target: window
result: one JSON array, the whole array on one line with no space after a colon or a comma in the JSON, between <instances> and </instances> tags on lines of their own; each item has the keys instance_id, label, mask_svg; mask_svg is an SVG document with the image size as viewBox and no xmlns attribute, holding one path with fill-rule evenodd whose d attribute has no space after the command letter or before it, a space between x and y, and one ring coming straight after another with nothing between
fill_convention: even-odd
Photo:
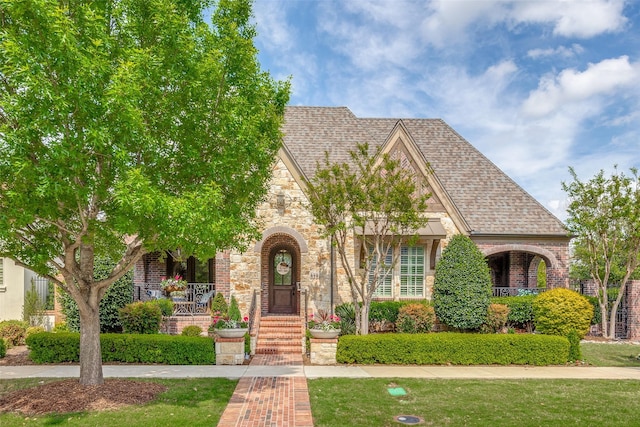
<instances>
[{"instance_id":1,"label":"window","mask_svg":"<svg viewBox=\"0 0 640 427\"><path fill-rule=\"evenodd\" d=\"M400 296L422 297L424 294L424 267L425 263L424 248L419 246L415 247L402 246L400 258Z\"/></svg>"},{"instance_id":2,"label":"window","mask_svg":"<svg viewBox=\"0 0 640 427\"><path fill-rule=\"evenodd\" d=\"M392 287L393 269L392 265L393 257L393 250L390 248L385 257L384 264L385 264L381 270L380 275L383 279L378 285L377 289L374 293L374 296L379 297L392 297ZM373 270L375 269L377 262L377 258L378 257L374 256L372 261L370 274L369 275L369 282L371 283L373 280Z\"/></svg>"},{"instance_id":3,"label":"window","mask_svg":"<svg viewBox=\"0 0 640 427\"><path fill-rule=\"evenodd\" d=\"M166 262L166 276L173 276L177 274L183 277L188 283L215 283L215 261L213 258L206 260L200 260L192 256L185 261L175 261L169 253Z\"/></svg>"}]
</instances>

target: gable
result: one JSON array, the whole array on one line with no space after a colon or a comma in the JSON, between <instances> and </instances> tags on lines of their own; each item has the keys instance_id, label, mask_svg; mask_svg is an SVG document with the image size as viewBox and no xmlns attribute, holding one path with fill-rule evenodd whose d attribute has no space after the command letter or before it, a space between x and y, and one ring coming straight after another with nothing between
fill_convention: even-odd
<instances>
[{"instance_id":1,"label":"gable","mask_svg":"<svg viewBox=\"0 0 640 427\"><path fill-rule=\"evenodd\" d=\"M317 162L323 162L325 150L331 162L349 161L349 151L355 148L358 143L367 143L374 148L383 145L384 150L396 149L400 155L406 157L403 163L426 175L434 197L433 212L441 207L451 216L459 230L471 235L518 235L567 237L567 230L561 222L496 166L440 119L363 119L355 117L351 111L343 107L288 107L285 113L284 144L305 177L313 176Z\"/></svg>"}]
</instances>

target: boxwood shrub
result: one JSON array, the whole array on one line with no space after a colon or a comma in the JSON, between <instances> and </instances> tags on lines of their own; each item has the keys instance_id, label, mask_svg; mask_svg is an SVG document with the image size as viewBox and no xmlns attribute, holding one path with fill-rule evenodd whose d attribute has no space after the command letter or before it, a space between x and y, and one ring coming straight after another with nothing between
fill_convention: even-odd
<instances>
[{"instance_id":1,"label":"boxwood shrub","mask_svg":"<svg viewBox=\"0 0 640 427\"><path fill-rule=\"evenodd\" d=\"M507 319L507 325L511 327L523 328L532 333L534 325L533 302L536 296L534 295L525 295L523 296L496 297L491 298L491 303L508 305L509 311Z\"/></svg>"},{"instance_id":2,"label":"boxwood shrub","mask_svg":"<svg viewBox=\"0 0 640 427\"><path fill-rule=\"evenodd\" d=\"M103 362L148 363L175 365L202 365L215 363L215 351L212 339L207 337L196 337L161 335L123 334L101 334L100 338ZM30 350L30 358L37 363L54 363L79 362L79 346L80 338L79 333L45 333L32 334L26 339Z\"/></svg>"},{"instance_id":3,"label":"boxwood shrub","mask_svg":"<svg viewBox=\"0 0 640 427\"><path fill-rule=\"evenodd\" d=\"M396 333L341 337L338 343L337 358L338 363L379 364L443 364L466 365L494 364L505 365L513 364L542 365L563 364L568 361L569 351L569 341L566 337L528 334L499 334L495 335L454 333L420 334L400 334Z\"/></svg>"}]
</instances>

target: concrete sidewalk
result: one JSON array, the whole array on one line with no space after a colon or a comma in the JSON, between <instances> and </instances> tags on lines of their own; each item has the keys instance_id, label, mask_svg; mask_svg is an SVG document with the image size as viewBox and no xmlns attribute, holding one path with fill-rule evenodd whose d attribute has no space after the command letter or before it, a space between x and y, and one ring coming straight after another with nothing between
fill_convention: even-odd
<instances>
[{"instance_id":1,"label":"concrete sidewalk","mask_svg":"<svg viewBox=\"0 0 640 427\"><path fill-rule=\"evenodd\" d=\"M103 373L105 377L135 378L204 378L219 377L236 379L241 378L270 377L305 377L309 379L327 377L360 378L409 378L450 379L623 379L640 380L640 368L630 367L569 367L549 366L545 367L527 366L387 366L380 365L370 366L254 366L249 365L231 366L200 365L196 366L168 365L103 365ZM79 377L79 365L29 365L27 366L0 366L0 379L51 377Z\"/></svg>"}]
</instances>

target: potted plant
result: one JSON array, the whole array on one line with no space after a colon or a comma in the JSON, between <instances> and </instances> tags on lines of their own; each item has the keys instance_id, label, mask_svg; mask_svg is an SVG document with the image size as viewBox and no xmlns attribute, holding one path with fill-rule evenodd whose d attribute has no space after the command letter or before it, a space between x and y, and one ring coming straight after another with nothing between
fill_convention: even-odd
<instances>
[{"instance_id":1,"label":"potted plant","mask_svg":"<svg viewBox=\"0 0 640 427\"><path fill-rule=\"evenodd\" d=\"M242 320L236 320L232 319L228 316L213 316L213 321L209 328L209 332L213 332L220 337L231 338L243 337L248 332L249 318L245 316Z\"/></svg>"},{"instance_id":2,"label":"potted plant","mask_svg":"<svg viewBox=\"0 0 640 427\"><path fill-rule=\"evenodd\" d=\"M172 292L179 291L184 291L187 286L187 281L183 279L183 277L179 275L175 275L174 277L162 277L160 284L163 289L168 295Z\"/></svg>"},{"instance_id":3,"label":"potted plant","mask_svg":"<svg viewBox=\"0 0 640 427\"><path fill-rule=\"evenodd\" d=\"M313 338L322 338L326 339L331 338L336 338L340 333L340 318L335 315L329 315L325 310L318 310L318 314L314 316L312 313L309 317L308 324L309 332Z\"/></svg>"}]
</instances>

